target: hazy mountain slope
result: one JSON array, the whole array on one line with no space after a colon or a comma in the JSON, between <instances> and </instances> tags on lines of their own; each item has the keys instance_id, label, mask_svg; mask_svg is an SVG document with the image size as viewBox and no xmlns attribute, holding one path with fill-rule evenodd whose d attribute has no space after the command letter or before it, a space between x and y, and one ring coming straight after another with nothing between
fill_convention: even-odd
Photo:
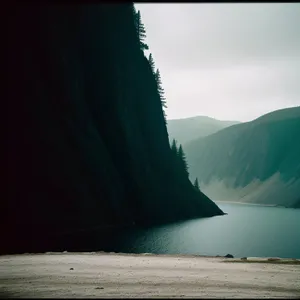
<instances>
[{"instance_id":1,"label":"hazy mountain slope","mask_svg":"<svg viewBox=\"0 0 300 300\"><path fill-rule=\"evenodd\" d=\"M190 169L191 179L198 177L203 192L216 200L241 201L289 206L293 205L300 195L300 107L296 107L277 111L263 116L251 122L235 125L224 129L214 134L191 142L185 148Z\"/></svg>"},{"instance_id":2,"label":"hazy mountain slope","mask_svg":"<svg viewBox=\"0 0 300 300\"><path fill-rule=\"evenodd\" d=\"M292 206L295 208L300 208L300 199Z\"/></svg>"},{"instance_id":3,"label":"hazy mountain slope","mask_svg":"<svg viewBox=\"0 0 300 300\"><path fill-rule=\"evenodd\" d=\"M194 117L181 119L174 119L168 120L167 128L168 130L170 142L174 137L179 143L184 144L195 139L209 135L229 126L240 123L241 122L235 121L224 121L218 120L205 116L198 116Z\"/></svg>"},{"instance_id":4,"label":"hazy mountain slope","mask_svg":"<svg viewBox=\"0 0 300 300\"><path fill-rule=\"evenodd\" d=\"M1 196L3 201L1 235L1 251L43 251L53 249L88 249L88 234L95 228L110 226L119 227L132 224L149 225L196 217L207 217L223 213L206 195L197 193L185 174L175 168L156 82L149 63L140 48L130 4L100 4L94 5L15 5L9 8L6 27L9 28L8 41L4 43L7 47L8 111L9 118L8 131L8 191ZM99 232L89 239L99 243L105 244L105 239ZM72 238L59 237L62 232L73 232Z\"/></svg>"}]
</instances>

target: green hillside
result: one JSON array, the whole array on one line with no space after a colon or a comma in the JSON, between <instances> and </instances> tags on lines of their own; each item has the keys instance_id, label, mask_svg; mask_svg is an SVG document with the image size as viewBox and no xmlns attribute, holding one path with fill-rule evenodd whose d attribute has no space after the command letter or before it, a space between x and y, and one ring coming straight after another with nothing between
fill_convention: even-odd
<instances>
[{"instance_id":1,"label":"green hillside","mask_svg":"<svg viewBox=\"0 0 300 300\"><path fill-rule=\"evenodd\" d=\"M265 115L253 121L229 127L209 136L195 140L187 144L185 149L190 169L190 176L192 180L197 177L201 185L202 191L215 200L238 201L289 206L292 206L299 197L300 191L300 107L294 107L273 112Z\"/></svg>"}]
</instances>

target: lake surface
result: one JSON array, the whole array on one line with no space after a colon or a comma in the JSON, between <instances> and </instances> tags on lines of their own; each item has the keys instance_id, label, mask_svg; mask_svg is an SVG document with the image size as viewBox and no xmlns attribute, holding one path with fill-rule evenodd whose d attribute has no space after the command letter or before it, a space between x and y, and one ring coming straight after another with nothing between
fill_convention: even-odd
<instances>
[{"instance_id":1,"label":"lake surface","mask_svg":"<svg viewBox=\"0 0 300 300\"><path fill-rule=\"evenodd\" d=\"M300 258L300 210L275 207L268 207L243 204L223 203L218 202L219 207L229 215L210 218L192 220L164 226L127 233L122 239L122 252L167 254L189 254L212 255L225 255L229 253L237 257L267 257Z\"/></svg>"}]
</instances>

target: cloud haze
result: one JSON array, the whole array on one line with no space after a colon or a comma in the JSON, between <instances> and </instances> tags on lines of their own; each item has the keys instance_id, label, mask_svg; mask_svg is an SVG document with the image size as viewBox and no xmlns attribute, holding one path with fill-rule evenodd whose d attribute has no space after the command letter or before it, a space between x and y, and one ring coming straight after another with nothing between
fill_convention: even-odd
<instances>
[{"instance_id":1,"label":"cloud haze","mask_svg":"<svg viewBox=\"0 0 300 300\"><path fill-rule=\"evenodd\" d=\"M171 3L167 4L153 3L146 4L138 3L135 7L141 11L142 20L146 26L147 42L153 55L156 65L160 69L168 105L167 114L169 119L186 117L198 115L206 115L220 119L248 121L265 113L281 108L300 105L300 3L269 3L265 4L255 3L186 3Z\"/></svg>"}]
</instances>

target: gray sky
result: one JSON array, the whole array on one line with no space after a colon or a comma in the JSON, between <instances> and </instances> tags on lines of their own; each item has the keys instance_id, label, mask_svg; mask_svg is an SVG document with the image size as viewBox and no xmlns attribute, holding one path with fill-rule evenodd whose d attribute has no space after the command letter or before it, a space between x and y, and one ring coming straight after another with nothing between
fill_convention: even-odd
<instances>
[{"instance_id":1,"label":"gray sky","mask_svg":"<svg viewBox=\"0 0 300 300\"><path fill-rule=\"evenodd\" d=\"M272 3L268 4L252 3L228 3L222 4L210 3L149 3L145 4L137 3L135 8L141 11L142 20L146 28L147 37L146 41L151 49L146 54L152 53L156 65L160 70L168 106L167 113L168 119L189 117L199 115L204 115L223 120L233 120L248 121L268 112L282 108L300 105L300 3Z\"/></svg>"}]
</instances>

